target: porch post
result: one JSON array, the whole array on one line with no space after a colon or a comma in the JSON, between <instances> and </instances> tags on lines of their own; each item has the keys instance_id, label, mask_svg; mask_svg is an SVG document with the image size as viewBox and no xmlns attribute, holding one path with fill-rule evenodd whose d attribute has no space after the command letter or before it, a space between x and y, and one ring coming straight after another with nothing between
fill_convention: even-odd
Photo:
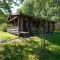
<instances>
[{"instance_id":1,"label":"porch post","mask_svg":"<svg viewBox=\"0 0 60 60\"><path fill-rule=\"evenodd\" d=\"M21 29L19 30L23 31L23 18L21 17L20 23L21 21L20 26Z\"/></svg>"},{"instance_id":2,"label":"porch post","mask_svg":"<svg viewBox=\"0 0 60 60\"><path fill-rule=\"evenodd\" d=\"M14 27L15 25L15 20L13 21L14 23Z\"/></svg>"},{"instance_id":3,"label":"porch post","mask_svg":"<svg viewBox=\"0 0 60 60\"><path fill-rule=\"evenodd\" d=\"M19 28L20 30L19 23L19 15L18 18L18 38L19 36Z\"/></svg>"}]
</instances>

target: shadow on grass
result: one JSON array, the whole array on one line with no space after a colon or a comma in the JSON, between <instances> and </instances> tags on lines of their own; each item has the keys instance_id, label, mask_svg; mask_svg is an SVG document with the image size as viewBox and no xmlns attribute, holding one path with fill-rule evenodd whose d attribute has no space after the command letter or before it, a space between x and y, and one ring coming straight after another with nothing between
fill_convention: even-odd
<instances>
[{"instance_id":1,"label":"shadow on grass","mask_svg":"<svg viewBox=\"0 0 60 60\"><path fill-rule=\"evenodd\" d=\"M48 41L53 44L58 45L60 46L60 32L54 32L54 33L49 35L45 35L44 34L43 39Z\"/></svg>"},{"instance_id":2,"label":"shadow on grass","mask_svg":"<svg viewBox=\"0 0 60 60\"><path fill-rule=\"evenodd\" d=\"M59 48L60 44L60 32L56 32L54 33L49 35L45 35L41 38L44 40L48 41L47 44L45 42L45 49L41 50L39 54L40 55L39 60L60 60L60 46ZM48 43L49 41L49 45ZM48 48L48 46L49 46L49 47ZM46 47L47 47L47 48L46 49Z\"/></svg>"},{"instance_id":3,"label":"shadow on grass","mask_svg":"<svg viewBox=\"0 0 60 60\"><path fill-rule=\"evenodd\" d=\"M3 57L4 58L4 60L36 60L36 58L35 57L31 57L32 54L32 56L35 55L36 52L38 47L39 47L39 44L36 42L32 40L31 41L26 41L26 42L25 41L23 45L21 45L19 43L8 44L4 46L4 49L1 54L2 54ZM37 47L36 46L37 46ZM30 55L30 56L29 56ZM30 58L29 58L30 57Z\"/></svg>"},{"instance_id":4,"label":"shadow on grass","mask_svg":"<svg viewBox=\"0 0 60 60\"><path fill-rule=\"evenodd\" d=\"M45 50L40 50L39 54L38 52L39 58L39 60L60 60L60 54L58 53L53 52L47 49L43 49Z\"/></svg>"}]
</instances>

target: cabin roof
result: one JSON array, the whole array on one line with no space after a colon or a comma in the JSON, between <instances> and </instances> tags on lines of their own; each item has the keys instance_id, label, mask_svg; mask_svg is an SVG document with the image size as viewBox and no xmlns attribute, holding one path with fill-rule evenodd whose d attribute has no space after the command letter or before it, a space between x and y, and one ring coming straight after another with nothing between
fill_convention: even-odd
<instances>
[{"instance_id":1,"label":"cabin roof","mask_svg":"<svg viewBox=\"0 0 60 60\"><path fill-rule=\"evenodd\" d=\"M35 20L44 21L54 22L56 21L53 21L41 18L40 16L40 18L33 16L22 13L18 14L15 14L9 15L8 21L10 22L14 20L19 16L25 17L28 18ZM10 19L10 17L11 17L11 18Z\"/></svg>"}]
</instances>

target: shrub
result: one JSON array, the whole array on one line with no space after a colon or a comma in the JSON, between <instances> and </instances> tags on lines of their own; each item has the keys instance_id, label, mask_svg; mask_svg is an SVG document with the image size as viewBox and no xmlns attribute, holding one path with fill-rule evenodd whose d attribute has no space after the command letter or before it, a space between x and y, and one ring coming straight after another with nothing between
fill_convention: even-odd
<instances>
[{"instance_id":1,"label":"shrub","mask_svg":"<svg viewBox=\"0 0 60 60\"><path fill-rule=\"evenodd\" d=\"M28 39L30 40L27 39L25 40L20 40L19 42L11 43L0 44L0 48L2 45L3 49L2 47L0 51L1 59L2 60L2 59L5 60L37 60L38 59L35 55L35 53L38 47L40 46L38 41L40 40L37 41L36 39L36 41L32 39Z\"/></svg>"},{"instance_id":2,"label":"shrub","mask_svg":"<svg viewBox=\"0 0 60 60\"><path fill-rule=\"evenodd\" d=\"M7 30L8 24L6 23L2 23L0 26L0 31L2 31L6 32Z\"/></svg>"},{"instance_id":3,"label":"shrub","mask_svg":"<svg viewBox=\"0 0 60 60\"><path fill-rule=\"evenodd\" d=\"M13 40L17 38L18 38L18 36L11 34L7 32L4 32L0 31L0 40L5 41L9 40Z\"/></svg>"}]
</instances>

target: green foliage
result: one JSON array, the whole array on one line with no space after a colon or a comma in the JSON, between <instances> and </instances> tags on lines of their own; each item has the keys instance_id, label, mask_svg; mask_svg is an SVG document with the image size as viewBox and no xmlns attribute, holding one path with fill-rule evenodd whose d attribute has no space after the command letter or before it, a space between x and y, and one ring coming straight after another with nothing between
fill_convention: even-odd
<instances>
[{"instance_id":1,"label":"green foliage","mask_svg":"<svg viewBox=\"0 0 60 60\"><path fill-rule=\"evenodd\" d=\"M47 18L55 21L58 20L56 21L60 20L60 14L59 10L60 12L60 7L59 0L58 1L56 0L48 0L50 1L47 0L46 3L45 8L46 16L49 17Z\"/></svg>"},{"instance_id":2,"label":"green foliage","mask_svg":"<svg viewBox=\"0 0 60 60\"><path fill-rule=\"evenodd\" d=\"M5 23L3 22L7 22L8 18L7 20L8 16L1 10L0 11L0 24Z\"/></svg>"},{"instance_id":3,"label":"green foliage","mask_svg":"<svg viewBox=\"0 0 60 60\"><path fill-rule=\"evenodd\" d=\"M7 30L8 24L6 23L2 23L0 26L0 31L2 31L6 32Z\"/></svg>"},{"instance_id":4,"label":"green foliage","mask_svg":"<svg viewBox=\"0 0 60 60\"><path fill-rule=\"evenodd\" d=\"M13 40L17 38L18 37L14 35L7 32L4 32L0 31L0 40L4 41Z\"/></svg>"},{"instance_id":5,"label":"green foliage","mask_svg":"<svg viewBox=\"0 0 60 60\"><path fill-rule=\"evenodd\" d=\"M5 0L1 1L0 2L0 10L3 10L4 13L10 13L11 12L10 7L11 7L10 4L12 4Z\"/></svg>"},{"instance_id":6,"label":"green foliage","mask_svg":"<svg viewBox=\"0 0 60 60\"><path fill-rule=\"evenodd\" d=\"M3 12L0 16L0 24L6 23L8 19L8 16L3 14Z\"/></svg>"},{"instance_id":7,"label":"green foliage","mask_svg":"<svg viewBox=\"0 0 60 60\"><path fill-rule=\"evenodd\" d=\"M28 2L23 3L23 5L21 6L22 8L18 10L20 12L23 12L24 14L33 15L33 4L31 2L28 1ZM29 3L28 2L29 2Z\"/></svg>"},{"instance_id":8,"label":"green foliage","mask_svg":"<svg viewBox=\"0 0 60 60\"><path fill-rule=\"evenodd\" d=\"M13 3L15 6L21 4L24 0L0 0L0 24L5 23L3 22L7 22L8 18L8 14L9 15L12 13L11 8L13 8L12 5ZM19 3L19 4L17 3L18 1Z\"/></svg>"},{"instance_id":9,"label":"green foliage","mask_svg":"<svg viewBox=\"0 0 60 60\"><path fill-rule=\"evenodd\" d=\"M4 44L0 43L0 56L1 60L60 60L60 32L55 32L54 34L50 35L43 36L42 40L40 36L38 37L34 36L36 37L30 38L22 38L22 40L20 40L14 43L6 43ZM42 46L40 45L44 43L43 42L45 39L45 49L44 47L43 49L44 45Z\"/></svg>"},{"instance_id":10,"label":"green foliage","mask_svg":"<svg viewBox=\"0 0 60 60\"><path fill-rule=\"evenodd\" d=\"M4 60L35 60L39 59L35 56L35 52L36 52L38 47L40 47L40 43L37 43L41 41L37 40L36 41L36 37L34 41L31 37L31 39L27 39L22 41L21 39L19 42L13 43L7 44L9 43L3 44L5 45L0 45L0 47L3 46L3 49L0 49L1 60L4 56Z\"/></svg>"},{"instance_id":11,"label":"green foliage","mask_svg":"<svg viewBox=\"0 0 60 60\"><path fill-rule=\"evenodd\" d=\"M23 4L21 8L18 10L21 12L27 14L33 15L40 18L41 17L45 19L50 20L56 21L60 20L60 2L59 4L60 0L26 0ZM31 8L30 9L30 7L31 7Z\"/></svg>"},{"instance_id":12,"label":"green foliage","mask_svg":"<svg viewBox=\"0 0 60 60\"><path fill-rule=\"evenodd\" d=\"M1 0L0 3L0 10L3 10L4 13L7 14L11 13L12 4L19 5L17 2L19 1L21 3L25 0Z\"/></svg>"}]
</instances>

